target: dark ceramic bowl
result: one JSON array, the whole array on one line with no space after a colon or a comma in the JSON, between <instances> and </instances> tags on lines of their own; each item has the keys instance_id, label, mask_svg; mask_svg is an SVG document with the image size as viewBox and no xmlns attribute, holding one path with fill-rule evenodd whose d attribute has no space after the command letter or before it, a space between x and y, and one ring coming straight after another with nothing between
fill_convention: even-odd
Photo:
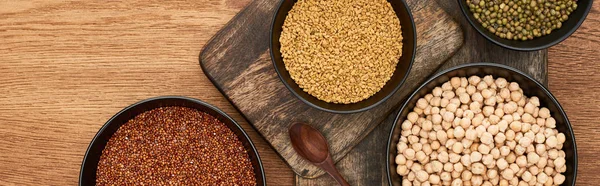
<instances>
[{"instance_id":1,"label":"dark ceramic bowl","mask_svg":"<svg viewBox=\"0 0 600 186\"><path fill-rule=\"evenodd\" d=\"M396 173L396 168L395 157L397 153L396 145L399 141L401 130L400 123L406 118L408 113L413 109L418 99L431 92L436 86L440 86L453 77L467 77L473 75L477 75L481 77L493 74L494 78L501 77L505 78L510 82L517 82L523 90L525 95L529 97L536 96L540 99L541 106L549 109L557 124L556 129L565 134L566 140L563 149L566 155L566 161L567 171L563 174L567 177L563 185L574 186L576 180L578 161L577 154L576 143L572 127L563 109L554 96L541 83L524 73L511 67L503 65L491 63L473 63L459 66L448 69L435 75L418 88L407 100L407 101L402 107L396 118L395 122L391 130L388 142L387 153L387 165L389 185L397 186L401 186L402 177Z\"/></svg>"},{"instance_id":2,"label":"dark ceramic bowl","mask_svg":"<svg viewBox=\"0 0 600 186\"><path fill-rule=\"evenodd\" d=\"M193 108L211 115L217 118L231 129L242 143L247 151L256 175L257 185L266 185L263 167L258 153L252 141L240 125L224 112L220 110L216 107L196 99L184 97L170 96L146 99L125 108L109 119L92 140L89 146L82 163L79 179L79 186L96 185L96 173L99 160L103 150L111 137L121 126L134 117L146 111L161 107L172 106L177 106Z\"/></svg>"},{"instance_id":3,"label":"dark ceramic bowl","mask_svg":"<svg viewBox=\"0 0 600 186\"><path fill-rule=\"evenodd\" d=\"M525 41L510 40L501 38L490 32L486 29L475 19L468 6L465 0L458 0L458 3L464 15L468 21L483 37L496 44L509 49L521 51L534 51L548 48L563 41L576 31L583 22L591 9L592 8L593 0L577 0L578 8L570 14L568 20L563 23L561 28L553 31L551 34Z\"/></svg>"},{"instance_id":4,"label":"dark ceramic bowl","mask_svg":"<svg viewBox=\"0 0 600 186\"><path fill-rule=\"evenodd\" d=\"M416 50L416 37L417 35L415 25L408 5L402 0L388 0L391 4L401 23L401 27L403 39L403 50L395 71L392 77L380 91L366 100L351 104L338 104L322 101L303 91L290 76L289 72L286 69L280 51L280 44L279 40L284 22L286 17L297 0L282 0L279 7L276 11L272 25L270 47L272 61L275 69L284 85L297 97L305 103L315 108L325 111L335 113L353 113L365 111L374 107L383 102L393 95L401 86L407 77L412 66Z\"/></svg>"}]
</instances>

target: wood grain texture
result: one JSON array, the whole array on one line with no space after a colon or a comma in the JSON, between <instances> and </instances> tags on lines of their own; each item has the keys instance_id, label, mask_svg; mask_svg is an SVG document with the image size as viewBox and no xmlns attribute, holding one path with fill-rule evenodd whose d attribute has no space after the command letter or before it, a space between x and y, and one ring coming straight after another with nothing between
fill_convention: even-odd
<instances>
[{"instance_id":1,"label":"wood grain texture","mask_svg":"<svg viewBox=\"0 0 600 186\"><path fill-rule=\"evenodd\" d=\"M468 23L464 18L456 1L436 0L460 25L465 35L465 42L461 48L436 71L440 71L461 64L473 62L492 62L505 64L516 68L526 72L542 82L546 82L547 51L530 52L530 53L511 51L500 47L488 41L477 33ZM352 185L388 185L386 164L385 164L387 156L386 151L389 134L396 115L399 110L399 108L392 114L355 148L345 157L338 163L338 167ZM336 183L327 176L322 176L316 179L307 179L296 176L296 183L299 185L332 185Z\"/></svg>"},{"instance_id":2,"label":"wood grain texture","mask_svg":"<svg viewBox=\"0 0 600 186\"><path fill-rule=\"evenodd\" d=\"M206 74L210 76L215 84L256 128L276 150L298 175L312 179L325 173L297 155L291 146L287 132L290 125L296 122L308 123L324 133L330 144L330 151L335 162L339 161L392 111L409 92L400 91L384 103L368 111L355 114L336 114L324 112L313 108L303 103L289 92L280 81L272 65L268 50L270 35L270 26L274 11L279 4L280 0L255 0L244 9L207 44L200 57L201 64ZM463 43L462 34L456 23L435 3L425 1L409 0L408 3L412 10L417 29L418 40L416 58L407 81L399 90L410 90L429 75Z\"/></svg>"},{"instance_id":3,"label":"wood grain texture","mask_svg":"<svg viewBox=\"0 0 600 186\"><path fill-rule=\"evenodd\" d=\"M240 123L256 144L264 164L269 185L293 185L293 173L260 136L235 110L210 82L198 66L197 56L204 44L243 7L251 0L142 1L75 1L40 0L36 1L0 1L0 185L77 185L79 168L90 141L102 125L112 116L124 107L143 99L163 95L180 95L201 99L222 109Z\"/></svg>"},{"instance_id":4,"label":"wood grain texture","mask_svg":"<svg viewBox=\"0 0 600 186\"><path fill-rule=\"evenodd\" d=\"M243 126L257 146L264 164L269 185L292 185L296 183L307 185L327 185L329 178L325 176L310 180L294 181L294 174L272 149L216 89L197 66L197 54L206 41L251 0L146 1L108 2L78 1L36 0L32 1L0 1L0 128L0 185L76 185L81 161L89 142L103 123L122 108L139 100L160 95L184 95L204 100L224 110ZM595 185L600 178L599 140L596 136L599 131L598 124L600 81L600 56L597 55L600 49L600 7L597 2L584 24L572 37L549 50L548 59L549 87L565 109L574 127L579 153L578 185ZM361 176L365 168L344 165L348 158L361 153L376 154L382 146L363 145L368 143L379 144L370 139L378 135L386 136L390 129L380 129L385 125L379 125L355 149L344 159L337 165L350 180L370 180L374 183L384 180L383 173ZM383 166L376 160L363 156L360 162L372 166ZM314 180L325 180L318 183Z\"/></svg>"},{"instance_id":5,"label":"wood grain texture","mask_svg":"<svg viewBox=\"0 0 600 186\"><path fill-rule=\"evenodd\" d=\"M600 138L597 136L600 132L599 118L600 106L600 54L600 13L600 4L595 3L591 11L586 20L576 33L561 43L549 49L549 88L564 108L573 127L577 144L578 156L578 168L577 185L598 185L598 180L600 180L600 165Z\"/></svg>"}]
</instances>

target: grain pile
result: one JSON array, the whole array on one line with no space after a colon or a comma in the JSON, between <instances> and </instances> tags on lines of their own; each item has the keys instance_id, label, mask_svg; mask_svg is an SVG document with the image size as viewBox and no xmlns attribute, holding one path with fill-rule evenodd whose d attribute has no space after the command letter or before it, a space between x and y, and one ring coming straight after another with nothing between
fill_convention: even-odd
<instances>
[{"instance_id":1,"label":"grain pile","mask_svg":"<svg viewBox=\"0 0 600 186\"><path fill-rule=\"evenodd\" d=\"M327 102L343 104L355 103L368 98L378 92L392 76L402 53L402 39L400 22L390 4L385 0L299 0L293 7L286 18L280 38L282 56L286 68L294 80L304 91L317 98Z\"/></svg>"},{"instance_id":2,"label":"grain pile","mask_svg":"<svg viewBox=\"0 0 600 186\"><path fill-rule=\"evenodd\" d=\"M240 140L226 125L211 115L194 109L182 107L163 107L142 113L124 124L111 138L103 151L98 165L96 183L98 185L238 185L249 186L256 185L256 178L248 154Z\"/></svg>"},{"instance_id":3,"label":"grain pile","mask_svg":"<svg viewBox=\"0 0 600 186\"><path fill-rule=\"evenodd\" d=\"M418 100L414 109L401 124L402 131L400 140L397 146L397 155L395 161L397 165L397 173L403 177L402 186L421 185L489 185L513 186L542 185L551 186L563 184L566 178L563 174L567 169L566 154L562 149L567 137L556 129L557 122L552 116L549 109L542 106L538 97L526 97L517 83L501 78L471 76L469 79L455 77Z\"/></svg>"}]
</instances>

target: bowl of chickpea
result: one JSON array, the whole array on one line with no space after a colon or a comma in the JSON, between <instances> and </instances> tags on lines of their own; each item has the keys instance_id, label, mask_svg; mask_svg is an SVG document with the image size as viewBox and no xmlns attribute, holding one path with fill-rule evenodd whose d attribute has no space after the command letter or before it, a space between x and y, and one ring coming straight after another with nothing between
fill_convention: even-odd
<instances>
[{"instance_id":1,"label":"bowl of chickpea","mask_svg":"<svg viewBox=\"0 0 600 186\"><path fill-rule=\"evenodd\" d=\"M416 90L407 100L398 114L389 137L387 152L387 165L389 185L538 185L575 185L578 161L574 133L566 114L557 100L545 86L525 73L508 66L491 63L472 63L450 68L435 75Z\"/></svg>"}]
</instances>

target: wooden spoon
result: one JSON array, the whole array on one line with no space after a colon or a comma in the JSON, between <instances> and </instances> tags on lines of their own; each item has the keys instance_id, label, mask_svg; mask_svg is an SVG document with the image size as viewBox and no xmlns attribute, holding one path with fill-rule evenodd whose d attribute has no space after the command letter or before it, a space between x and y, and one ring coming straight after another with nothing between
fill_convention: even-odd
<instances>
[{"instance_id":1,"label":"wooden spoon","mask_svg":"<svg viewBox=\"0 0 600 186\"><path fill-rule=\"evenodd\" d=\"M324 136L317 130L306 124L302 123L295 123L290 127L289 132L290 137L293 147L298 154L314 164L324 170L337 181L340 185L345 186L349 186L348 182L345 180L336 168L334 163L329 152L328 144Z\"/></svg>"}]
</instances>

